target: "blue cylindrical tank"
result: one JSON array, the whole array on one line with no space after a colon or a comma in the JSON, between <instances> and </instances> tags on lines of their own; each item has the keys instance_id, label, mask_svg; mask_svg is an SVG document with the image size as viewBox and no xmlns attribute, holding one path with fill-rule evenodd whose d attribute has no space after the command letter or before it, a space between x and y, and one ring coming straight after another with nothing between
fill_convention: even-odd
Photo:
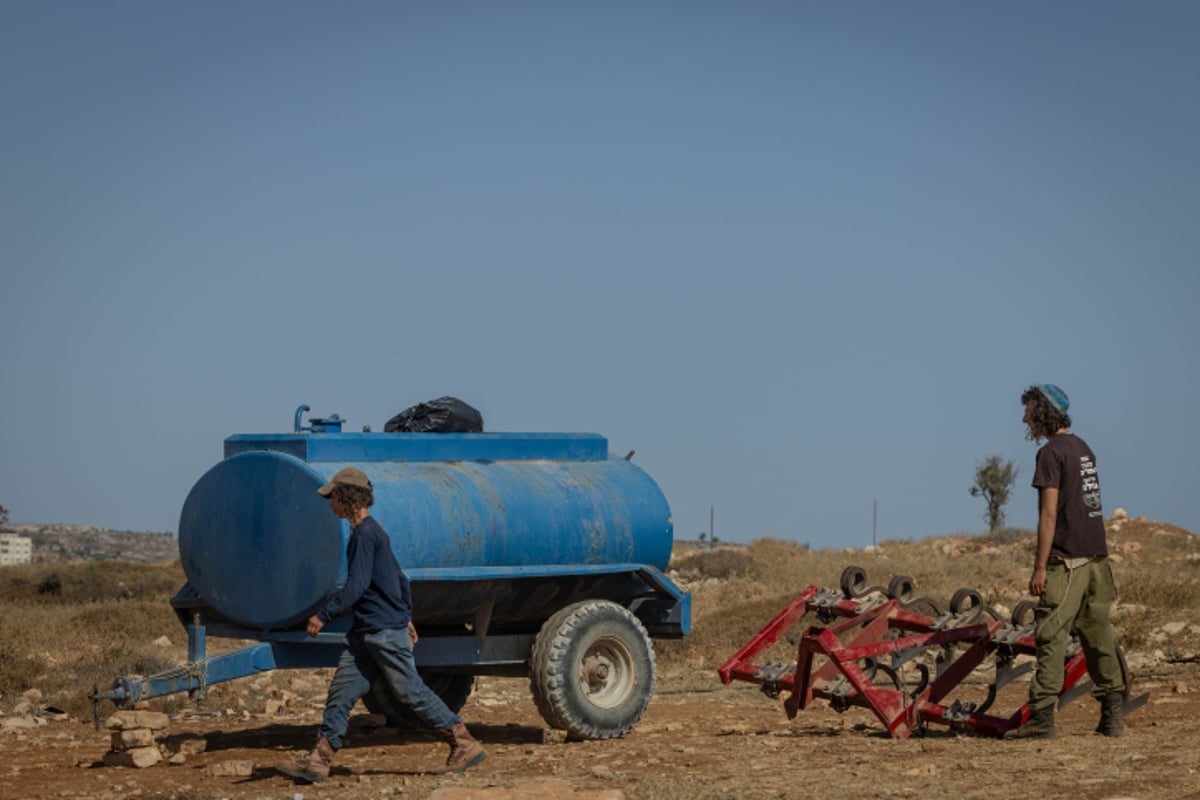
<instances>
[{"instance_id":1,"label":"blue cylindrical tank","mask_svg":"<svg viewBox=\"0 0 1200 800\"><path fill-rule=\"evenodd\" d=\"M568 575L606 564L646 564L664 570L670 557L673 533L669 507L657 484L628 460L608 457L606 439L590 434L324 434L233 437L226 441L226 457L198 480L184 503L179 529L180 557L190 584L215 610L242 624L261 629L286 627L314 613L344 579L347 524L337 519L316 489L346 465L363 469L376 488L372 514L389 533L397 559L405 570L444 570L447 582L472 581L473 575L521 574L521 568L552 567L551 574ZM481 600L466 582L437 592L438 619L471 622Z\"/></svg>"}]
</instances>

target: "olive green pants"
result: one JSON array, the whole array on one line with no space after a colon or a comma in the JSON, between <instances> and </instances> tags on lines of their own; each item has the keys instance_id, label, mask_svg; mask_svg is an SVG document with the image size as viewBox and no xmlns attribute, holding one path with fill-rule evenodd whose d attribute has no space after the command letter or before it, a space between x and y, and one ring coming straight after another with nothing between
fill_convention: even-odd
<instances>
[{"instance_id":1,"label":"olive green pants","mask_svg":"<svg viewBox=\"0 0 1200 800\"><path fill-rule=\"evenodd\" d=\"M1125 691L1116 645L1109 618L1116 591L1110 563L1107 558L1094 559L1072 569L1060 560L1052 558L1048 565L1045 591L1034 611L1037 667L1029 692L1029 709L1034 712L1052 708L1063 688L1065 653L1072 629L1077 632L1085 656L1088 673L1094 685L1092 694L1098 698L1114 691Z\"/></svg>"}]
</instances>

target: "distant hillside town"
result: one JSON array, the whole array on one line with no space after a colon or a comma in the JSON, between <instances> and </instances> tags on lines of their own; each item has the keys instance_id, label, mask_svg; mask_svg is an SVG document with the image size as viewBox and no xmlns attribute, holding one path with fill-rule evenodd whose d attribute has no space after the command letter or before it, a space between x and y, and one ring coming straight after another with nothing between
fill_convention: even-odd
<instances>
[{"instance_id":1,"label":"distant hillside town","mask_svg":"<svg viewBox=\"0 0 1200 800\"><path fill-rule=\"evenodd\" d=\"M95 526L26 523L16 524L10 523L0 527L0 566L26 563L104 560L118 560L142 563L157 563L178 559L178 543L173 534L118 531Z\"/></svg>"},{"instance_id":2,"label":"distant hillside town","mask_svg":"<svg viewBox=\"0 0 1200 800\"><path fill-rule=\"evenodd\" d=\"M32 559L32 542L30 538L12 533L0 533L0 566L7 565L29 563Z\"/></svg>"}]
</instances>

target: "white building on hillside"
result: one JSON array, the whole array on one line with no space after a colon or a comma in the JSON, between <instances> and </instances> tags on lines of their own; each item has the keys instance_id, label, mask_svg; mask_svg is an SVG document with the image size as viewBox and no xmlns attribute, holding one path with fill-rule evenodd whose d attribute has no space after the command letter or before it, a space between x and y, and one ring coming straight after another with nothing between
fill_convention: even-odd
<instances>
[{"instance_id":1,"label":"white building on hillside","mask_svg":"<svg viewBox=\"0 0 1200 800\"><path fill-rule=\"evenodd\" d=\"M4 565L30 563L32 559L32 539L10 533L0 533L0 565Z\"/></svg>"}]
</instances>

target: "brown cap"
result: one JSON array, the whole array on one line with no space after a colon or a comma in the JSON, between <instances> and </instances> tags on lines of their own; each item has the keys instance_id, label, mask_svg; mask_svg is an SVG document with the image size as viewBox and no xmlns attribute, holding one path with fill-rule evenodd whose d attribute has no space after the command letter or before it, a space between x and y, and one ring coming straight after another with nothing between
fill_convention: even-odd
<instances>
[{"instance_id":1,"label":"brown cap","mask_svg":"<svg viewBox=\"0 0 1200 800\"><path fill-rule=\"evenodd\" d=\"M329 497L337 485L354 486L367 489L373 489L372 485L366 474L356 467L346 467L336 473L328 483L316 490L322 496Z\"/></svg>"}]
</instances>

